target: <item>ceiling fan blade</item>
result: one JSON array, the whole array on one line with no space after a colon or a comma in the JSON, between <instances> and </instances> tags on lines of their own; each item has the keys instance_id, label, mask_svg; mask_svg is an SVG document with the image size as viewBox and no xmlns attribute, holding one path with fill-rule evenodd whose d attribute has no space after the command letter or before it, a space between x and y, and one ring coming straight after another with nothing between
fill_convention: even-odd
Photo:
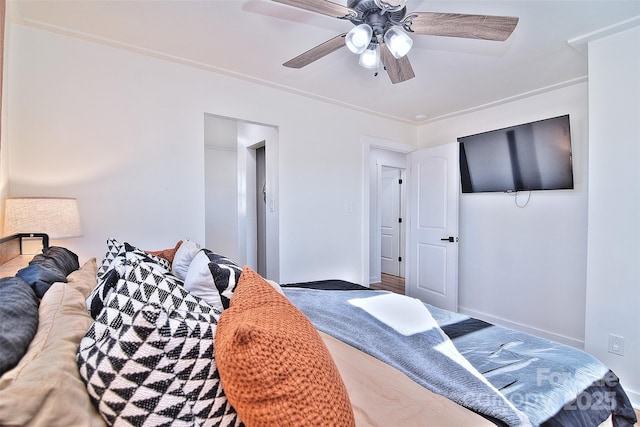
<instances>
[{"instance_id":1,"label":"ceiling fan blade","mask_svg":"<svg viewBox=\"0 0 640 427\"><path fill-rule=\"evenodd\" d=\"M500 41L506 40L514 30L520 18L514 17L444 13L424 12L415 12L407 15L402 22L403 26L407 31L423 35L430 35L467 38Z\"/></svg>"},{"instance_id":2,"label":"ceiling fan blade","mask_svg":"<svg viewBox=\"0 0 640 427\"><path fill-rule=\"evenodd\" d=\"M283 65L290 68L301 68L331 53L344 46L345 46L345 39L346 33L343 33L309 50L286 62Z\"/></svg>"},{"instance_id":3,"label":"ceiling fan blade","mask_svg":"<svg viewBox=\"0 0 640 427\"><path fill-rule=\"evenodd\" d=\"M385 68L393 84L400 83L415 77L415 75L409 60L406 55L398 59L395 58L386 45L385 43L380 44L381 58Z\"/></svg>"},{"instance_id":4,"label":"ceiling fan blade","mask_svg":"<svg viewBox=\"0 0 640 427\"><path fill-rule=\"evenodd\" d=\"M357 12L350 8L327 0L272 0L280 3L307 10L332 17L344 19L351 19L357 17Z\"/></svg>"}]
</instances>

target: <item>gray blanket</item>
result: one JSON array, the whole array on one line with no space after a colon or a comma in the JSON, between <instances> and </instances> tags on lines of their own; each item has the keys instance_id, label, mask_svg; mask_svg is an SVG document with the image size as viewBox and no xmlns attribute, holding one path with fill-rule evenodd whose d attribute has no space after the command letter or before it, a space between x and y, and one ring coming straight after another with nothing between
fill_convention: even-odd
<instances>
[{"instance_id":1,"label":"gray blanket","mask_svg":"<svg viewBox=\"0 0 640 427\"><path fill-rule=\"evenodd\" d=\"M30 286L19 277L0 278L0 375L14 367L27 351L28 347L36 332L38 324L38 316L39 300Z\"/></svg>"},{"instance_id":2,"label":"gray blanket","mask_svg":"<svg viewBox=\"0 0 640 427\"><path fill-rule=\"evenodd\" d=\"M581 426L598 426L612 414L615 427L632 426L636 420L630 403L615 374L597 359L585 352L553 341L503 327L492 325L464 315L451 312L427 305L431 313L467 360L475 367L519 409L526 413L533 425L556 426L562 425Z\"/></svg>"},{"instance_id":3,"label":"gray blanket","mask_svg":"<svg viewBox=\"0 0 640 427\"><path fill-rule=\"evenodd\" d=\"M583 351L524 333L497 326L425 304L435 321L452 341L460 354L498 390L517 409L516 416L525 415L529 421L521 422L500 399L473 383L469 389L468 376L432 349L443 338L431 331L407 337L401 335L363 310L346 302L353 298L364 298L387 293L380 291L330 291L284 288L284 292L295 305L308 316L317 328L397 368L425 387L487 417L502 421L509 425L560 426L568 425L597 426L611 415L615 426L634 426L636 418L632 407L616 376L602 363Z\"/></svg>"},{"instance_id":4,"label":"gray blanket","mask_svg":"<svg viewBox=\"0 0 640 427\"><path fill-rule=\"evenodd\" d=\"M510 426L521 426L529 424L526 416L512 405L499 393L480 379L475 374L436 349L449 339L439 328L408 336L400 335L392 328L374 318L365 311L348 303L346 299L376 296L372 291L323 291L310 289L284 288L285 295L312 321L316 328L341 340L401 370L418 383L428 389L489 418L498 420Z\"/></svg>"}]
</instances>

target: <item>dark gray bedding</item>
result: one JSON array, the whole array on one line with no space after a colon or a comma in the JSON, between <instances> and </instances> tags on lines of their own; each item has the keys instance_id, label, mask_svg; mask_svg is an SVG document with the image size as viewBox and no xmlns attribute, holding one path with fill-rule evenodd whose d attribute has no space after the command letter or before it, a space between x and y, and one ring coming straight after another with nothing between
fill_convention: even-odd
<instances>
[{"instance_id":1,"label":"dark gray bedding","mask_svg":"<svg viewBox=\"0 0 640 427\"><path fill-rule=\"evenodd\" d=\"M19 277L0 278L0 375L14 367L25 353L36 332L38 324L38 314L39 300L30 286Z\"/></svg>"},{"instance_id":2,"label":"dark gray bedding","mask_svg":"<svg viewBox=\"0 0 640 427\"><path fill-rule=\"evenodd\" d=\"M42 250L42 254L36 255L30 262L28 266L18 271L16 276L21 278L32 287L38 298L42 298L51 285L56 282L60 282L67 283L66 276L79 268L78 258L76 254L65 248L53 246Z\"/></svg>"}]
</instances>

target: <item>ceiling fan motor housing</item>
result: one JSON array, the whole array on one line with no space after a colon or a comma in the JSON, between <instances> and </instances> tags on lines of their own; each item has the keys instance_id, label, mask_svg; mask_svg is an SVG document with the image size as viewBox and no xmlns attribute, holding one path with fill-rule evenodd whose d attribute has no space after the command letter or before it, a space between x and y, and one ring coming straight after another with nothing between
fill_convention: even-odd
<instances>
[{"instance_id":1,"label":"ceiling fan motor housing","mask_svg":"<svg viewBox=\"0 0 640 427\"><path fill-rule=\"evenodd\" d=\"M374 0L349 0L348 7L357 12L357 18L349 20L355 25L364 23L368 24L373 30L373 41L377 40L377 36L384 34L389 27L399 24L406 14L406 6L397 11L385 11L379 8Z\"/></svg>"}]
</instances>

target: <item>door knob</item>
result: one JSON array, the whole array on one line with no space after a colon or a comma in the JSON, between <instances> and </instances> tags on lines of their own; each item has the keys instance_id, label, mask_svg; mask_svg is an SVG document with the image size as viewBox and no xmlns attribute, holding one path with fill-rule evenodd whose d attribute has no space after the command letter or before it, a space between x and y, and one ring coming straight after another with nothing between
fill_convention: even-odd
<instances>
[{"instance_id":1,"label":"door knob","mask_svg":"<svg viewBox=\"0 0 640 427\"><path fill-rule=\"evenodd\" d=\"M441 241L456 242L458 241L458 238L451 236L450 236L446 238L442 238Z\"/></svg>"}]
</instances>

